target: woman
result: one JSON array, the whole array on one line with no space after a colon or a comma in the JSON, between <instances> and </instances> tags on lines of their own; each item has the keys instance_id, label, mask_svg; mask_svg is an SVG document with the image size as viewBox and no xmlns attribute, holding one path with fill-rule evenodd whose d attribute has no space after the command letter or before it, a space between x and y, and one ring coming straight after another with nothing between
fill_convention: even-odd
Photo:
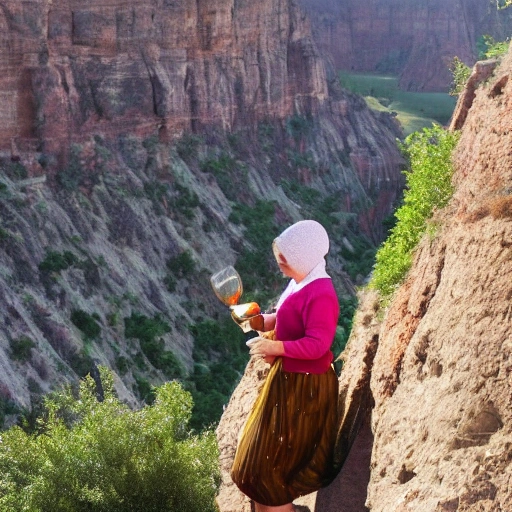
<instances>
[{"instance_id":1,"label":"woman","mask_svg":"<svg viewBox=\"0 0 512 512\"><path fill-rule=\"evenodd\" d=\"M315 491L329 483L333 477L332 462L336 434L338 381L332 365L333 355L330 349L336 330L339 308L337 297L331 280L325 269L325 256L329 249L329 239L325 230L317 221L305 220L292 225L273 241L273 251L280 269L291 280L279 300L274 314L265 314L258 319L264 331L274 330L273 339L258 337L252 342L250 352L252 356L263 358L272 365L266 380L249 416L237 449L231 473L233 480L240 489L255 502L255 512L290 512L294 510L292 502L295 498Z\"/></svg>"}]
</instances>

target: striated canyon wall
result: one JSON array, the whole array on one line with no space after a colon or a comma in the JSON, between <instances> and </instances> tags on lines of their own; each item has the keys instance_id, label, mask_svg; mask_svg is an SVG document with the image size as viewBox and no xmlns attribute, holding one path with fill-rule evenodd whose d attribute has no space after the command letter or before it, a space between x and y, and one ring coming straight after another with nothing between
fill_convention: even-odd
<instances>
[{"instance_id":1,"label":"striated canyon wall","mask_svg":"<svg viewBox=\"0 0 512 512\"><path fill-rule=\"evenodd\" d=\"M371 112L362 100L338 89L312 40L306 19L292 0L196 2L192 0L112 1L37 0L22 2L6 0L0 3L1 46L0 51L0 300L0 403L29 409L40 395L103 364L114 370L119 396L132 404L140 403L149 384L158 384L178 374L150 356L153 350L171 360L174 355L188 375L194 371L194 338L188 326L229 317L209 291L209 275L227 264L238 265L240 255L257 253L242 214L255 212L262 203L271 209L263 225L277 231L315 211L330 223L334 254L329 264L341 296L351 297L354 285L345 271L347 254L359 259L352 236L370 246L383 237L382 219L390 213L402 187L402 159L395 142L401 131L392 117ZM151 348L127 333L129 322L144 317L167 325ZM194 270L175 266L184 255L192 261ZM272 265L271 248L260 259Z\"/></svg>"},{"instance_id":2,"label":"striated canyon wall","mask_svg":"<svg viewBox=\"0 0 512 512\"><path fill-rule=\"evenodd\" d=\"M0 149L10 149L11 140L20 144L32 142L45 152L56 153L93 131L113 136L127 131L144 136L159 130L163 138L215 124L225 129L253 124L264 118L284 118L297 110L313 114L328 98L325 69L309 37L308 27L301 12L289 0L270 0L257 3L220 0L205 2L154 0L142 3L131 0L115 0L107 4L99 0L36 0L21 2L3 1L0 16L2 44L0 93L3 99L0 139Z\"/></svg>"},{"instance_id":3,"label":"striated canyon wall","mask_svg":"<svg viewBox=\"0 0 512 512\"><path fill-rule=\"evenodd\" d=\"M512 155L512 50L502 63L473 90L473 102L466 106L466 118L460 123L461 137L454 156L454 195L448 206L434 215L435 233L425 236L417 248L413 265L403 285L398 288L389 306L383 310L378 295L368 289L362 292L353 330L346 349L341 356L344 364L340 377L340 410L344 422L359 405L368 411L338 479L326 489L297 501L300 510L323 512L424 512L465 511L496 512L512 510L512 415L510 405L512 394ZM237 436L264 371L251 363L223 417L218 433L224 471L228 470ZM250 510L250 505L231 484L225 472L219 501L223 512ZM340 437L339 451L344 449L344 437Z\"/></svg>"},{"instance_id":4,"label":"striated canyon wall","mask_svg":"<svg viewBox=\"0 0 512 512\"><path fill-rule=\"evenodd\" d=\"M314 36L321 51L332 55L335 66L339 69L353 71L391 73L400 75L400 87L405 90L418 91L448 91L451 83L450 63L455 55L467 64L472 66L477 59L477 41L483 35L490 35L499 41L509 38L512 32L512 13L510 9L498 11L494 2L486 0L430 0L426 1L394 0L371 0L363 3L353 0L336 0L331 2L324 0L300 0L312 18Z\"/></svg>"}]
</instances>

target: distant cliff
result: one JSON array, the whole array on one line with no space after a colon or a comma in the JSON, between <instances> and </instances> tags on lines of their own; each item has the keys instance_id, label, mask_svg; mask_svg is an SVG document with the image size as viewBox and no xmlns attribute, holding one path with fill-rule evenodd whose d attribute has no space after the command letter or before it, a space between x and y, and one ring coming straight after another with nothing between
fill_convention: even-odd
<instances>
[{"instance_id":1,"label":"distant cliff","mask_svg":"<svg viewBox=\"0 0 512 512\"><path fill-rule=\"evenodd\" d=\"M413 91L449 91L451 80L449 65L455 55L467 64L472 66L477 59L477 41L483 35L491 35L498 41L508 39L512 33L512 9L498 11L494 3L487 0L430 0L426 1L394 0L371 0L363 2L356 0L299 0L311 17L314 36L320 50L331 55L337 69L353 71L391 73L399 75L401 89Z\"/></svg>"},{"instance_id":2,"label":"distant cliff","mask_svg":"<svg viewBox=\"0 0 512 512\"><path fill-rule=\"evenodd\" d=\"M351 297L355 284L346 272L350 261L361 279L363 254L384 236L383 219L390 214L402 188L402 159L395 142L401 131L392 117L370 111L362 100L338 89L312 41L306 17L292 0L266 0L262 2L137 0L97 1L60 0L23 2L5 0L1 5L0 92L0 297L0 403L6 411L12 404L29 408L38 395L104 364L115 370L116 385L122 398L134 404L143 399L152 384L196 371L209 372L206 365L197 365L193 327L230 318L209 290L209 275L226 264L245 265L249 293L266 287L263 276L273 266L270 245L259 245L290 223L309 215L323 220L334 240L330 268L341 296ZM214 363L220 358L219 346L202 347Z\"/></svg>"}]
</instances>

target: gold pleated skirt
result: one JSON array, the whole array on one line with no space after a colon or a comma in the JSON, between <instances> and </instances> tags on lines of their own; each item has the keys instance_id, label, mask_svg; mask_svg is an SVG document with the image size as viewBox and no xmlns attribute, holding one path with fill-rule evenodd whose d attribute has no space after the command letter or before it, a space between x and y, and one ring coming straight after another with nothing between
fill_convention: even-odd
<instances>
[{"instance_id":1,"label":"gold pleated skirt","mask_svg":"<svg viewBox=\"0 0 512 512\"><path fill-rule=\"evenodd\" d=\"M279 357L272 366L250 414L239 442L231 472L232 479L242 492L257 503L269 506L278 506L290 503L298 497L308 494L328 485L334 477L333 456L336 436L338 380L332 366L325 374L309 374L286 372L282 371L282 362Z\"/></svg>"}]
</instances>

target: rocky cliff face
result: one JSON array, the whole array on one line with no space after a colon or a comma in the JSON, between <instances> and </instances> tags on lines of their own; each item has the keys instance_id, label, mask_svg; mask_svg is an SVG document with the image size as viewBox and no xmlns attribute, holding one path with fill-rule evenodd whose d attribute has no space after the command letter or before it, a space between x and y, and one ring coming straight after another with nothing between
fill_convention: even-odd
<instances>
[{"instance_id":1,"label":"rocky cliff face","mask_svg":"<svg viewBox=\"0 0 512 512\"><path fill-rule=\"evenodd\" d=\"M345 269L347 251L356 259L351 232L371 243L382 238L382 222L401 190L401 158L394 141L400 133L392 118L371 113L362 101L341 91L331 81L313 42L304 16L292 1L236 2L225 0L210 2L155 0L148 2L121 0L112 2L63 0L19 2L13 0L1 2L0 102L0 262L0 316L0 401L30 408L32 398L82 374L101 362L114 370L120 395L133 404L141 399L141 389L175 376L174 369L154 359L160 353L170 365L174 356L187 372L193 371L193 338L187 326L227 316L209 290L208 276L225 265L238 263L239 254L256 255L255 243L247 235L247 212L258 215L258 205L270 206L269 215L259 223L277 231L301 217L317 214L329 222L333 240L332 271L341 295L354 293ZM144 318L152 319L159 333L156 346L127 335L128 326ZM270 250L254 263L271 262Z\"/></svg>"},{"instance_id":2,"label":"rocky cliff face","mask_svg":"<svg viewBox=\"0 0 512 512\"><path fill-rule=\"evenodd\" d=\"M470 66L477 58L477 39L483 35L492 35L497 40L504 40L509 37L512 30L512 15L509 10L499 11L487 0L456 1L431 0L424 2L401 0L371 0L367 2L350 1L301 0L312 18L314 36L321 51L331 54L335 65L338 69L369 72L387 72L400 75L400 88L413 91L448 91L451 81L449 65L455 55Z\"/></svg>"},{"instance_id":3,"label":"rocky cliff face","mask_svg":"<svg viewBox=\"0 0 512 512\"><path fill-rule=\"evenodd\" d=\"M450 204L432 219L438 227L435 236L425 237L418 247L412 268L387 309L382 312L378 296L369 291L363 292L349 344L342 356L344 365L340 378L340 410L347 416L353 404L366 406L368 412L341 473L331 486L301 501L304 510L361 512L365 510L384 512L499 511L512 509L511 483L512 479L512 416L510 406L512 387L512 161L511 153L512 97L512 51L487 81L474 90L474 99L467 112L455 156L455 193ZM226 422L235 429L228 431L231 441L236 438L241 417L253 395L255 384L261 376L254 372L245 376L219 426L219 441L224 454L223 467L228 468L231 448ZM220 498L223 512L250 510L226 479Z\"/></svg>"},{"instance_id":4,"label":"rocky cliff face","mask_svg":"<svg viewBox=\"0 0 512 512\"><path fill-rule=\"evenodd\" d=\"M145 136L158 129L163 137L213 124L229 129L236 125L246 125L268 116L282 118L293 113L295 102L312 110L327 99L325 71L311 46L301 13L287 1L272 0L255 5L249 2L216 1L202 2L154 0L144 3L122 0L112 2L63 0L51 1L41 0L28 3L4 1L0 20L4 38L2 90L6 100L0 145L10 147L10 138L35 139L43 151L53 153L74 141L83 139L84 132L104 131L111 135L128 132Z\"/></svg>"}]
</instances>

